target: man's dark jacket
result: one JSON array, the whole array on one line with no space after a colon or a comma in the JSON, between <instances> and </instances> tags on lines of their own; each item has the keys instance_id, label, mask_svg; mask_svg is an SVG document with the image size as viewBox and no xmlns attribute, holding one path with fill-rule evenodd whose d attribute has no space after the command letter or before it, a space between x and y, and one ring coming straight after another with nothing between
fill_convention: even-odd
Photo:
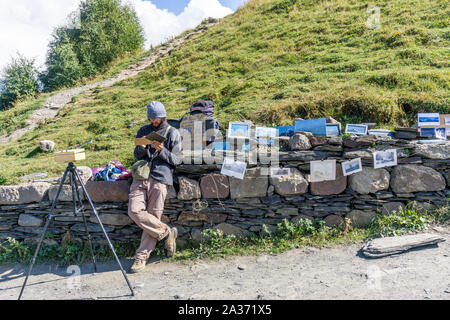
<instances>
[{"instance_id":1,"label":"man's dark jacket","mask_svg":"<svg viewBox=\"0 0 450 320\"><path fill-rule=\"evenodd\" d=\"M155 155L157 151L153 146L149 145L145 149L137 145L134 151L134 156L136 160L150 160L147 153L148 148L150 155L153 159L150 174L152 178L166 185L173 185L173 173L175 166L181 164L181 137L179 132L176 128L170 127L163 145L164 147L162 151ZM159 134L163 136L168 124L166 121L156 128L151 124L141 127L137 133L136 138L141 138L146 136L155 131Z\"/></svg>"}]
</instances>

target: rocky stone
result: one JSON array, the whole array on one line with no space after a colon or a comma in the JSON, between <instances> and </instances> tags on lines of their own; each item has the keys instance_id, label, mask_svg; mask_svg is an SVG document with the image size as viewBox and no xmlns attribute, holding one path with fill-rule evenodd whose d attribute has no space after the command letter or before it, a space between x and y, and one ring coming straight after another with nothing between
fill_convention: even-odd
<instances>
[{"instance_id":1,"label":"rocky stone","mask_svg":"<svg viewBox=\"0 0 450 320\"><path fill-rule=\"evenodd\" d=\"M201 211L197 213L187 212L185 212L181 213L177 221L180 224L185 225L189 225L189 222L195 221L193 222L199 221L206 222L212 224L216 224L224 222L227 218L227 215L222 213L209 212L205 211Z\"/></svg>"},{"instance_id":2,"label":"rocky stone","mask_svg":"<svg viewBox=\"0 0 450 320\"><path fill-rule=\"evenodd\" d=\"M413 198L416 196L412 193L396 193L396 196L399 198Z\"/></svg>"},{"instance_id":3,"label":"rocky stone","mask_svg":"<svg viewBox=\"0 0 450 320\"><path fill-rule=\"evenodd\" d=\"M372 160L373 159L373 155L372 150L368 149L366 150L362 150L348 151L344 152L344 156L346 159L350 159L359 158Z\"/></svg>"},{"instance_id":4,"label":"rocky stone","mask_svg":"<svg viewBox=\"0 0 450 320\"><path fill-rule=\"evenodd\" d=\"M331 181L313 182L311 183L310 190L311 194L316 195L326 195L339 194L345 191L347 184L347 177L343 175L342 169L341 165L336 165L336 180Z\"/></svg>"},{"instance_id":5,"label":"rocky stone","mask_svg":"<svg viewBox=\"0 0 450 320\"><path fill-rule=\"evenodd\" d=\"M58 203L59 201L64 202L73 202L72 189L70 185L63 185L60 194L58 198ZM49 200L52 201L56 198L57 190L58 192L59 185L55 185L49 189L48 192ZM81 200L83 200L83 194L82 189L83 188L79 187L78 192L79 195Z\"/></svg>"},{"instance_id":6,"label":"rocky stone","mask_svg":"<svg viewBox=\"0 0 450 320\"><path fill-rule=\"evenodd\" d=\"M297 216L298 214L298 209L296 208L291 208L287 207L285 208L281 208L276 211L277 213L283 216Z\"/></svg>"},{"instance_id":7,"label":"rocky stone","mask_svg":"<svg viewBox=\"0 0 450 320\"><path fill-rule=\"evenodd\" d=\"M98 224L87 223L89 233L102 233L102 230L100 225ZM85 228L84 223L80 223L73 225L70 229L71 231L85 233ZM107 233L111 232L115 229L112 227L104 225L104 228Z\"/></svg>"},{"instance_id":8,"label":"rocky stone","mask_svg":"<svg viewBox=\"0 0 450 320\"><path fill-rule=\"evenodd\" d=\"M99 215L101 222L105 225L124 226L132 224L134 222L125 214L115 214L101 213ZM91 217L89 221L93 223L97 223L98 225L98 221L95 215Z\"/></svg>"},{"instance_id":9,"label":"rocky stone","mask_svg":"<svg viewBox=\"0 0 450 320\"><path fill-rule=\"evenodd\" d=\"M93 202L99 202L97 203L108 202L128 202L128 197L130 189L130 183L124 179L119 181L88 181L86 184L86 188Z\"/></svg>"},{"instance_id":10,"label":"rocky stone","mask_svg":"<svg viewBox=\"0 0 450 320\"><path fill-rule=\"evenodd\" d=\"M207 174L215 170L219 170L221 169L221 165L215 164L206 164L200 165L188 164L185 164L177 166L177 171L181 173L194 174Z\"/></svg>"},{"instance_id":11,"label":"rocky stone","mask_svg":"<svg viewBox=\"0 0 450 320\"><path fill-rule=\"evenodd\" d=\"M342 146L335 145L331 145L325 144L327 145L318 146L314 148L314 150L321 151L339 152L342 152L343 150Z\"/></svg>"},{"instance_id":12,"label":"rocky stone","mask_svg":"<svg viewBox=\"0 0 450 320\"><path fill-rule=\"evenodd\" d=\"M84 166L77 166L77 171L84 185L85 184L92 178L92 170L90 167ZM70 184L70 178L69 174L68 174L65 179L64 184ZM58 180L58 184L59 184L62 178L62 175ZM79 186L79 182L77 180L77 182Z\"/></svg>"},{"instance_id":13,"label":"rocky stone","mask_svg":"<svg viewBox=\"0 0 450 320\"><path fill-rule=\"evenodd\" d=\"M39 243L40 239L40 236L36 237L32 237L24 239L23 243L26 244L35 244ZM58 245L58 242L56 240L52 239L43 239L43 241L42 243L46 246L54 246Z\"/></svg>"},{"instance_id":14,"label":"rocky stone","mask_svg":"<svg viewBox=\"0 0 450 320\"><path fill-rule=\"evenodd\" d=\"M425 211L429 213L433 211L436 207L436 206L432 204L427 202L422 202L414 201L411 203L411 207L415 210L420 212L424 212Z\"/></svg>"},{"instance_id":15,"label":"rocky stone","mask_svg":"<svg viewBox=\"0 0 450 320\"><path fill-rule=\"evenodd\" d=\"M179 251L180 250L187 248L189 243L187 239L185 239L177 238L176 241L176 247Z\"/></svg>"},{"instance_id":16,"label":"rocky stone","mask_svg":"<svg viewBox=\"0 0 450 320\"><path fill-rule=\"evenodd\" d=\"M364 256L372 258L378 258L395 254L398 254L409 250L413 248L434 245L446 240L441 235L423 233L421 234L400 236L380 238L375 239L368 242L361 250Z\"/></svg>"},{"instance_id":17,"label":"rocky stone","mask_svg":"<svg viewBox=\"0 0 450 320\"><path fill-rule=\"evenodd\" d=\"M365 136L360 136L353 138L347 138L343 139L343 144L345 147L352 148L358 148L370 146L372 143L376 142L377 138L375 136L371 135L367 135Z\"/></svg>"},{"instance_id":18,"label":"rocky stone","mask_svg":"<svg viewBox=\"0 0 450 320\"><path fill-rule=\"evenodd\" d=\"M343 139L341 137L335 136L330 136L332 137L327 137L327 143L331 145L335 145L342 146L343 144Z\"/></svg>"},{"instance_id":19,"label":"rocky stone","mask_svg":"<svg viewBox=\"0 0 450 320\"><path fill-rule=\"evenodd\" d=\"M426 191L439 191L445 189L446 185L445 179L443 177L440 173L433 169L428 167L417 165L398 165L392 170L390 183L392 190L396 193L406 193Z\"/></svg>"},{"instance_id":20,"label":"rocky stone","mask_svg":"<svg viewBox=\"0 0 450 320\"><path fill-rule=\"evenodd\" d=\"M9 186L0 186L0 205L18 204L22 204L38 202L42 201L47 191L51 186L51 184L43 182L33 182L28 184Z\"/></svg>"},{"instance_id":21,"label":"rocky stone","mask_svg":"<svg viewBox=\"0 0 450 320\"><path fill-rule=\"evenodd\" d=\"M177 197L180 200L188 200L197 199L201 198L201 190L198 181L185 177L179 177L178 180L180 189L179 190Z\"/></svg>"},{"instance_id":22,"label":"rocky stone","mask_svg":"<svg viewBox=\"0 0 450 320\"><path fill-rule=\"evenodd\" d=\"M1 223L0 224L0 231L6 231L11 229L12 227L12 225L11 224Z\"/></svg>"},{"instance_id":23,"label":"rocky stone","mask_svg":"<svg viewBox=\"0 0 450 320\"><path fill-rule=\"evenodd\" d=\"M20 226L27 227L39 227L42 225L43 221L43 219L31 215L25 214L21 214L19 217L18 221L18 225Z\"/></svg>"},{"instance_id":24,"label":"rocky stone","mask_svg":"<svg viewBox=\"0 0 450 320\"><path fill-rule=\"evenodd\" d=\"M322 136L312 136L308 138L310 142L313 147L319 146L327 144L327 138Z\"/></svg>"},{"instance_id":25,"label":"rocky stone","mask_svg":"<svg viewBox=\"0 0 450 320\"><path fill-rule=\"evenodd\" d=\"M388 190L389 186L390 179L390 175L388 171L382 168L378 169L374 169L369 167L363 167L362 171L355 173L349 176L349 187L353 190L361 194L375 193L382 190Z\"/></svg>"},{"instance_id":26,"label":"rocky stone","mask_svg":"<svg viewBox=\"0 0 450 320\"><path fill-rule=\"evenodd\" d=\"M269 183L268 175L263 175L260 168L251 168L246 170L245 175L243 180L231 177L230 178L230 188L231 198L234 199L256 197L266 197Z\"/></svg>"},{"instance_id":27,"label":"rocky stone","mask_svg":"<svg viewBox=\"0 0 450 320\"><path fill-rule=\"evenodd\" d=\"M207 237L203 236L202 230L197 228L193 228L191 232L191 238L193 241L193 242L198 244L198 243L207 241Z\"/></svg>"},{"instance_id":28,"label":"rocky stone","mask_svg":"<svg viewBox=\"0 0 450 320\"><path fill-rule=\"evenodd\" d=\"M245 237L250 235L251 233L249 231L239 227L233 225L228 223L220 223L220 224L214 227L213 228L213 229L220 230L222 231L224 235L234 235L238 237Z\"/></svg>"},{"instance_id":29,"label":"rocky stone","mask_svg":"<svg viewBox=\"0 0 450 320\"><path fill-rule=\"evenodd\" d=\"M445 160L450 159L450 142L445 143L447 144L440 145L436 145L428 144L430 145L421 144L417 144L414 151L415 155L418 156L425 158L432 159L440 159Z\"/></svg>"},{"instance_id":30,"label":"rocky stone","mask_svg":"<svg viewBox=\"0 0 450 320\"><path fill-rule=\"evenodd\" d=\"M351 221L351 225L358 228L363 228L369 226L373 221L376 217L376 212L372 211L353 210L345 216Z\"/></svg>"},{"instance_id":31,"label":"rocky stone","mask_svg":"<svg viewBox=\"0 0 450 320\"><path fill-rule=\"evenodd\" d=\"M393 212L397 212L397 214L400 210L404 210L405 209L405 205L403 203L399 202L389 202L382 205L382 214L385 215L389 215L393 213Z\"/></svg>"},{"instance_id":32,"label":"rocky stone","mask_svg":"<svg viewBox=\"0 0 450 320\"><path fill-rule=\"evenodd\" d=\"M49 152L54 150L55 144L53 141L47 140L43 140L45 141L40 141L39 146L40 146L40 150L44 152Z\"/></svg>"},{"instance_id":33,"label":"rocky stone","mask_svg":"<svg viewBox=\"0 0 450 320\"><path fill-rule=\"evenodd\" d=\"M325 217L324 221L326 226L330 227L341 226L344 224L344 220L341 216L335 215L330 215L326 217Z\"/></svg>"},{"instance_id":34,"label":"rocky stone","mask_svg":"<svg viewBox=\"0 0 450 320\"><path fill-rule=\"evenodd\" d=\"M301 133L296 132L290 139L289 142L289 149L291 150L298 151L307 150L311 149L311 145L310 141L307 136Z\"/></svg>"},{"instance_id":35,"label":"rocky stone","mask_svg":"<svg viewBox=\"0 0 450 320\"><path fill-rule=\"evenodd\" d=\"M422 158L420 157L409 157L407 158L402 158L398 159L398 164L422 164Z\"/></svg>"},{"instance_id":36,"label":"rocky stone","mask_svg":"<svg viewBox=\"0 0 450 320\"><path fill-rule=\"evenodd\" d=\"M417 129L415 132L411 131L398 131L396 130L394 134L395 139L404 139L411 140L417 138Z\"/></svg>"},{"instance_id":37,"label":"rocky stone","mask_svg":"<svg viewBox=\"0 0 450 320\"><path fill-rule=\"evenodd\" d=\"M224 175L220 174L210 174L201 178L200 185L201 191L203 198L214 198L223 199L228 197L230 193L230 187L228 177Z\"/></svg>"},{"instance_id":38,"label":"rocky stone","mask_svg":"<svg viewBox=\"0 0 450 320\"><path fill-rule=\"evenodd\" d=\"M288 152L279 152L279 160L282 161L310 161L324 159L330 156L337 156L341 154L322 151L290 151Z\"/></svg>"},{"instance_id":39,"label":"rocky stone","mask_svg":"<svg viewBox=\"0 0 450 320\"><path fill-rule=\"evenodd\" d=\"M333 118L334 117L328 116L326 118L326 124L340 124L340 122Z\"/></svg>"},{"instance_id":40,"label":"rocky stone","mask_svg":"<svg viewBox=\"0 0 450 320\"><path fill-rule=\"evenodd\" d=\"M175 199L177 199L177 193L173 185L169 186L168 185L166 200Z\"/></svg>"},{"instance_id":41,"label":"rocky stone","mask_svg":"<svg viewBox=\"0 0 450 320\"><path fill-rule=\"evenodd\" d=\"M449 170L447 171L446 171L444 176L447 182L447 187L450 187L450 170Z\"/></svg>"},{"instance_id":42,"label":"rocky stone","mask_svg":"<svg viewBox=\"0 0 450 320\"><path fill-rule=\"evenodd\" d=\"M20 180L25 182L30 181L47 178L48 177L48 173L46 172L38 172L40 173L35 173L27 175L20 177Z\"/></svg>"},{"instance_id":43,"label":"rocky stone","mask_svg":"<svg viewBox=\"0 0 450 320\"><path fill-rule=\"evenodd\" d=\"M271 176L270 181L271 185L273 185L276 193L280 195L288 195L303 194L308 191L308 182L303 175L298 169L294 168L290 168L290 176Z\"/></svg>"},{"instance_id":44,"label":"rocky stone","mask_svg":"<svg viewBox=\"0 0 450 320\"><path fill-rule=\"evenodd\" d=\"M275 190L275 187L272 185L270 185L267 191L267 196L270 197L274 194Z\"/></svg>"}]
</instances>

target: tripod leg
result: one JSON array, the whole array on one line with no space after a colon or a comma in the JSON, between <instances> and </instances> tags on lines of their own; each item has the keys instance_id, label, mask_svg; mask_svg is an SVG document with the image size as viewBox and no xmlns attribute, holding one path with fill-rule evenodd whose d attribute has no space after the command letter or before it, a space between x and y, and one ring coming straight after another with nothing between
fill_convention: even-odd
<instances>
[{"instance_id":1,"label":"tripod leg","mask_svg":"<svg viewBox=\"0 0 450 320\"><path fill-rule=\"evenodd\" d=\"M110 248L111 249L116 260L128 285L130 289L132 296L134 296L134 292L132 287L121 264L119 259L109 238L100 219L93 203L77 171L75 169L74 172L78 181L79 181L85 195L100 225L104 235L106 238Z\"/></svg>"},{"instance_id":2,"label":"tripod leg","mask_svg":"<svg viewBox=\"0 0 450 320\"><path fill-rule=\"evenodd\" d=\"M71 168L69 173L70 177L70 183L72 191L73 210L74 216L77 217L77 209L75 191L76 189L74 187L74 175Z\"/></svg>"},{"instance_id":3,"label":"tripod leg","mask_svg":"<svg viewBox=\"0 0 450 320\"><path fill-rule=\"evenodd\" d=\"M83 209L81 212L83 219L83 221L88 240L88 243L90 250L95 274L97 271L96 262L93 248L90 233L89 233L86 219ZM75 193L79 203L82 204L79 193L78 192L78 187L77 180L73 178L73 183L72 190L76 189L76 192L73 191L74 203L75 206ZM77 168L73 168L74 171ZM72 170L71 173L73 174Z\"/></svg>"},{"instance_id":4,"label":"tripod leg","mask_svg":"<svg viewBox=\"0 0 450 320\"><path fill-rule=\"evenodd\" d=\"M49 215L47 216L47 220L39 241L32 260L28 270L27 275L24 282L20 292L18 300L20 300L22 295L28 279L31 272L34 264L42 243L45 236L46 231L53 217L53 215L57 200L58 199L62 189L65 180L69 170L69 166L68 166L65 171L63 175L63 177L58 188L58 190L55 198L52 203L51 209Z\"/></svg>"}]
</instances>

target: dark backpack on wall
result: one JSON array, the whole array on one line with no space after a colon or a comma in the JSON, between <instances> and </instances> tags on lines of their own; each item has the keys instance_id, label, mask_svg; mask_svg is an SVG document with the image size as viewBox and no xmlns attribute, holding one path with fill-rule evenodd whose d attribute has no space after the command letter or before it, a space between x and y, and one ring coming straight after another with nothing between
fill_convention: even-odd
<instances>
[{"instance_id":1,"label":"dark backpack on wall","mask_svg":"<svg viewBox=\"0 0 450 320\"><path fill-rule=\"evenodd\" d=\"M205 116L212 117L214 114L214 105L213 101L202 100L198 100L197 102L192 105L190 109L190 113L191 115L199 113L203 113Z\"/></svg>"},{"instance_id":2,"label":"dark backpack on wall","mask_svg":"<svg viewBox=\"0 0 450 320\"><path fill-rule=\"evenodd\" d=\"M203 121L202 129L203 131L208 133L203 142L204 145L208 145L215 141L216 136L220 126L220 122L214 117L214 105L213 101L199 100L190 107L190 112L185 115L180 119L180 123L179 127L180 129L184 128L191 132L193 129L194 121ZM192 134L192 140L194 137Z\"/></svg>"}]
</instances>

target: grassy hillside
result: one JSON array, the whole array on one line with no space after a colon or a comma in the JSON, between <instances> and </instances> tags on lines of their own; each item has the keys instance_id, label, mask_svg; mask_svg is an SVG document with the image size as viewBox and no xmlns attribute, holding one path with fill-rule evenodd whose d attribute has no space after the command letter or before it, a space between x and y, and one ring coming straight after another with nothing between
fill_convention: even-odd
<instances>
[{"instance_id":1,"label":"grassy hillside","mask_svg":"<svg viewBox=\"0 0 450 320\"><path fill-rule=\"evenodd\" d=\"M117 158L129 167L133 162L133 138L137 130L146 120L146 104L152 100L159 100L165 104L170 117L178 117L184 114L192 103L201 98L215 100L216 114L223 124L233 120L250 119L259 124L272 125L291 125L295 117L311 118L330 115L343 122L376 122L382 127L413 124L417 112L424 111L450 112L449 82L450 30L448 23L450 12L449 1L381 0L376 3L380 10L380 28L372 29L367 28L368 5L373 2L346 0L314 1L302 0L252 0L234 14L225 18L201 36L187 41L165 58L135 77L108 88L95 90L79 97L61 112L59 118L22 137L18 142L0 148L0 172L7 184L16 181L19 176L32 172L45 171L52 175L61 173L65 166L53 162L51 155L39 153L36 149L40 140L51 139L57 143L57 149L72 147L93 137L96 142L87 147L88 159L79 165L97 166ZM130 129L127 125L137 120L141 121ZM187 92L174 91L182 87L188 88Z\"/></svg>"}]
</instances>

